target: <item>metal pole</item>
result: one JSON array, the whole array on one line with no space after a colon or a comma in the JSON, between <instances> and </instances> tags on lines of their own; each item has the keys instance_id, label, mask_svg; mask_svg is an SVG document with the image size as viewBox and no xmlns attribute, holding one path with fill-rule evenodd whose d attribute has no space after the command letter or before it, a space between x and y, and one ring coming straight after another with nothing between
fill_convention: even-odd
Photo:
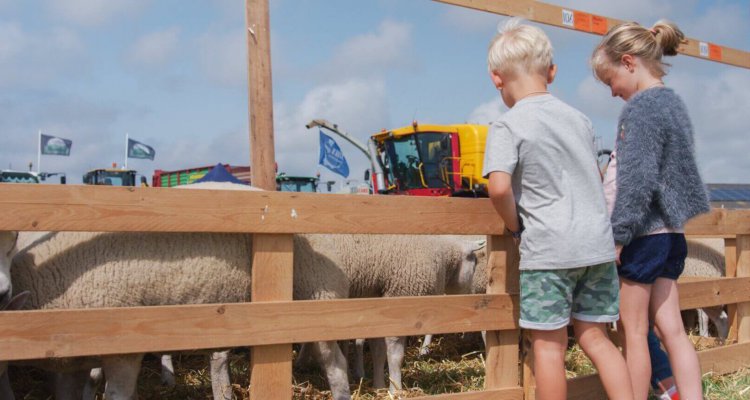
<instances>
[{"instance_id":1,"label":"metal pole","mask_svg":"<svg viewBox=\"0 0 750 400\"><path fill-rule=\"evenodd\" d=\"M41 166L40 168L41 162L41 137L42 133L41 128L38 132L38 150L37 148L38 154L37 173L39 174L41 170Z\"/></svg>"}]
</instances>

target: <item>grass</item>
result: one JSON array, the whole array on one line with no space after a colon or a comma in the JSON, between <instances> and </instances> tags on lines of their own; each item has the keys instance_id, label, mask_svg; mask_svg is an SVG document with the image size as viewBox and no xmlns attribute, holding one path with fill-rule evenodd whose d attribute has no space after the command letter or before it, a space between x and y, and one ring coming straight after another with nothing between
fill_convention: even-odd
<instances>
[{"instance_id":1,"label":"grass","mask_svg":"<svg viewBox=\"0 0 750 400\"><path fill-rule=\"evenodd\" d=\"M405 390L392 397L386 390L374 390L369 379L351 385L353 400L390 400L396 398L407 398L435 394L482 390L484 382L484 355L480 336L476 334L437 336L431 346L431 354L425 357L419 357L417 339L410 339L402 373ZM158 359L150 355L145 359L139 382L139 399L144 400L203 400L212 398L210 380L206 356L192 354L174 356L177 384L174 388L168 388L160 384L160 368ZM707 400L729 400L750 399L750 370L744 369L734 373L720 376L709 373L703 376L704 393ZM27 367L11 367L10 372L17 399L43 400L52 399L48 386L46 374ZM330 400L331 396L323 373L317 367L306 370L295 370L295 376L293 400ZM236 399L249 400L248 357L246 353L232 354L230 365ZM572 346L565 357L568 377L582 376L595 373L595 368L578 346ZM369 354L366 353L366 365L369 365ZM698 343L699 350L705 348L704 344ZM370 369L367 373L371 378L372 374Z\"/></svg>"}]
</instances>

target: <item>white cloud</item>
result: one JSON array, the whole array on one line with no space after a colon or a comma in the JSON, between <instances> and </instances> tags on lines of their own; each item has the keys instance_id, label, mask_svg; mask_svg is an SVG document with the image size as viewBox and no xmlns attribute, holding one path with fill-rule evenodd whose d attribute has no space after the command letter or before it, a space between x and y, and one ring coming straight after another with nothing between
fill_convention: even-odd
<instances>
[{"instance_id":1,"label":"white cloud","mask_svg":"<svg viewBox=\"0 0 750 400\"><path fill-rule=\"evenodd\" d=\"M91 27L100 26L112 20L128 15L135 14L143 9L149 4L151 0L48 0L47 5L49 11L53 17L82 26Z\"/></svg>"},{"instance_id":2,"label":"white cloud","mask_svg":"<svg viewBox=\"0 0 750 400\"><path fill-rule=\"evenodd\" d=\"M83 58L85 54L85 47L78 35L73 31L62 28L53 28L32 33L24 31L18 23L6 23L0 22L0 87L43 87L56 78L62 76L70 77L85 70L87 63Z\"/></svg>"},{"instance_id":3,"label":"white cloud","mask_svg":"<svg viewBox=\"0 0 750 400\"><path fill-rule=\"evenodd\" d=\"M498 119L507 110L498 93L496 97L476 107L470 114L467 120L468 123L479 124L488 124Z\"/></svg>"},{"instance_id":4,"label":"white cloud","mask_svg":"<svg viewBox=\"0 0 750 400\"><path fill-rule=\"evenodd\" d=\"M699 76L685 72L674 72L668 76L668 82L686 102L694 127L698 160L705 180L709 182L747 182L750 169L750 159L747 155L749 150L747 137L750 132L750 116L747 112L750 108L750 92L746 90L750 85L750 75L746 71L733 68L728 68L723 72L709 76Z\"/></svg>"},{"instance_id":5,"label":"white cloud","mask_svg":"<svg viewBox=\"0 0 750 400\"><path fill-rule=\"evenodd\" d=\"M293 105L279 103L275 105L275 138L276 156L280 171L292 174L313 175L317 171L321 172L323 180L341 180L340 176L334 174L318 166L318 148L319 136L316 129L306 130L305 125L313 119L322 118L339 125L340 129L352 135L362 144L366 144L370 135L378 131L389 123L387 108L385 83L379 80L352 79L341 83L316 87L308 93L299 104ZM364 169L369 168L369 162L359 150L338 136L331 134L341 148L350 166L350 179L361 180Z\"/></svg>"},{"instance_id":6,"label":"white cloud","mask_svg":"<svg viewBox=\"0 0 750 400\"><path fill-rule=\"evenodd\" d=\"M246 36L243 30L224 33L218 33L212 32L206 33L197 39L198 56L200 57L198 61L203 72L212 82L231 87L245 87L247 83L247 49Z\"/></svg>"},{"instance_id":7,"label":"white cloud","mask_svg":"<svg viewBox=\"0 0 750 400\"><path fill-rule=\"evenodd\" d=\"M584 80L580 82L576 90L576 98L572 103L579 107L593 118L601 118L616 121L623 106L624 102L619 98L612 97L610 88L602 83L597 81L593 76L587 76Z\"/></svg>"},{"instance_id":8,"label":"white cloud","mask_svg":"<svg viewBox=\"0 0 750 400\"><path fill-rule=\"evenodd\" d=\"M325 63L324 70L321 74L329 79L338 80L354 77L380 75L385 71L394 68L411 68L416 64L409 55L412 47L411 28L409 24L386 20L379 25L376 32L356 36L346 41L337 48L329 61Z\"/></svg>"},{"instance_id":9,"label":"white cloud","mask_svg":"<svg viewBox=\"0 0 750 400\"><path fill-rule=\"evenodd\" d=\"M727 46L742 46L747 44L747 37L750 36L750 25L747 23L750 18L750 8L746 3L743 7L737 4L730 4L714 3L706 12L678 22L680 22L680 26L687 36L705 41L709 41Z\"/></svg>"},{"instance_id":10,"label":"white cloud","mask_svg":"<svg viewBox=\"0 0 750 400\"><path fill-rule=\"evenodd\" d=\"M181 29L177 27L172 27L165 30L150 33L142 36L136 40L127 52L126 57L129 62L133 64L148 67L158 67L163 66L171 61L179 46Z\"/></svg>"}]
</instances>

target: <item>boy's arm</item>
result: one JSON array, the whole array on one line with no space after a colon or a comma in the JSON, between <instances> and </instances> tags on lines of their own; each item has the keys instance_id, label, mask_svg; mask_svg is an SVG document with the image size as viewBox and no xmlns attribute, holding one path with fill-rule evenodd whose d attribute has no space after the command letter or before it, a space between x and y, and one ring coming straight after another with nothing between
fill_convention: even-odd
<instances>
[{"instance_id":1,"label":"boy's arm","mask_svg":"<svg viewBox=\"0 0 750 400\"><path fill-rule=\"evenodd\" d=\"M519 232L521 228L518 217L514 195L511 183L511 175L505 172L498 172L492 172L489 176L489 195L494 207L504 222L507 229L513 232Z\"/></svg>"}]
</instances>

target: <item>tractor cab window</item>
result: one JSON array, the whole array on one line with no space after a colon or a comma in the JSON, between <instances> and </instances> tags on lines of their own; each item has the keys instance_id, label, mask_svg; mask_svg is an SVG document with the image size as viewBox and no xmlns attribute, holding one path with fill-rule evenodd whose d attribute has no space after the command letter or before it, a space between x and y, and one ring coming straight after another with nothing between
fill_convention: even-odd
<instances>
[{"instance_id":1,"label":"tractor cab window","mask_svg":"<svg viewBox=\"0 0 750 400\"><path fill-rule=\"evenodd\" d=\"M451 178L453 171L451 140L450 134L430 132L424 132L410 135L387 141L386 150L391 167L390 172L401 190L428 188L441 188L450 187Z\"/></svg>"}]
</instances>

